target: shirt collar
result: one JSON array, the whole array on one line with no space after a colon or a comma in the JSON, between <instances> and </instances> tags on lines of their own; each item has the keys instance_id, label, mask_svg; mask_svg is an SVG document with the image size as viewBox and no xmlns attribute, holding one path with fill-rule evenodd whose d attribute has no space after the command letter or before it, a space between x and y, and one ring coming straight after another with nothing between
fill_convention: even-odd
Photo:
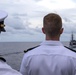
<instances>
[{"instance_id":1,"label":"shirt collar","mask_svg":"<svg viewBox=\"0 0 76 75\"><path fill-rule=\"evenodd\" d=\"M40 44L40 45L44 45L55 46L63 46L63 45L60 41L56 41L48 40L50 41L45 41Z\"/></svg>"}]
</instances>

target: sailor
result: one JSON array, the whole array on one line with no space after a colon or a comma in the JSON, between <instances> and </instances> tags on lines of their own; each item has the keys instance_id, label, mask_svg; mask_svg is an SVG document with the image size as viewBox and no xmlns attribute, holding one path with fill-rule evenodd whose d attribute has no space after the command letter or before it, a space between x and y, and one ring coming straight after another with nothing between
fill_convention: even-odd
<instances>
[{"instance_id":1,"label":"sailor","mask_svg":"<svg viewBox=\"0 0 76 75\"><path fill-rule=\"evenodd\" d=\"M21 73L15 70L9 65L7 64L5 59L4 58L0 56L0 75L23 75ZM9 15L4 11L0 11L0 33L3 32L7 31L3 28L5 27L4 22L5 18Z\"/></svg>"},{"instance_id":2,"label":"sailor","mask_svg":"<svg viewBox=\"0 0 76 75\"><path fill-rule=\"evenodd\" d=\"M67 48L66 49L60 41L60 37L63 32L64 29L61 27L63 27L62 24L62 20L61 18L58 14L54 13L50 13L45 16L44 17L43 22L43 26L42 31L45 35L45 41L43 41L40 45L40 46L32 48L26 51L29 51L24 54L23 59L21 65L20 72L24 75L76 75L76 53L72 51Z\"/></svg>"}]
</instances>

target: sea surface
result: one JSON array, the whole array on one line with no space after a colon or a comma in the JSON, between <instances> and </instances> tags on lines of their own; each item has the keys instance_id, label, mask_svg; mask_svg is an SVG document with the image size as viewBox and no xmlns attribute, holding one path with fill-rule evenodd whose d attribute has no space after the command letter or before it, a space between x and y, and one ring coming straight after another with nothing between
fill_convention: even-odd
<instances>
[{"instance_id":1,"label":"sea surface","mask_svg":"<svg viewBox=\"0 0 76 75\"><path fill-rule=\"evenodd\" d=\"M27 49L38 45L42 42L0 42L0 55L5 58L8 64L13 68L19 71L20 69L21 62L24 54L24 50L28 50ZM69 46L69 42L63 42L62 41L63 45L68 47Z\"/></svg>"}]
</instances>

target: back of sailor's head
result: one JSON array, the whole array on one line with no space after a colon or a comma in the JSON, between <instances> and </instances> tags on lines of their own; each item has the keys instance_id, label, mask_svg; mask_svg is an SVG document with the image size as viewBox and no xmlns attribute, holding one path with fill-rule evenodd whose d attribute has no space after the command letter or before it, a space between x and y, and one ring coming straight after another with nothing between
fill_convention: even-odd
<instances>
[{"instance_id":1,"label":"back of sailor's head","mask_svg":"<svg viewBox=\"0 0 76 75\"><path fill-rule=\"evenodd\" d=\"M8 16L7 12L0 10L0 33L3 32L5 32L6 31L4 27L5 27L4 21L7 16Z\"/></svg>"},{"instance_id":2,"label":"back of sailor's head","mask_svg":"<svg viewBox=\"0 0 76 75\"><path fill-rule=\"evenodd\" d=\"M59 35L60 33L61 28L62 30L62 19L58 14L54 13L50 13L45 16L44 17L43 22L43 26L46 34L50 36L50 37L54 37Z\"/></svg>"}]
</instances>

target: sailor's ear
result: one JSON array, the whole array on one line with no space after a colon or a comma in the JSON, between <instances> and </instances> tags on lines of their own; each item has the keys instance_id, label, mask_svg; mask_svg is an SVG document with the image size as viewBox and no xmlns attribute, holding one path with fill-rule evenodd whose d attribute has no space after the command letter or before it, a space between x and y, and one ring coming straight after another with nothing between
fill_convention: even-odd
<instances>
[{"instance_id":1,"label":"sailor's ear","mask_svg":"<svg viewBox=\"0 0 76 75\"><path fill-rule=\"evenodd\" d=\"M42 31L45 35L45 30L43 26L42 29Z\"/></svg>"},{"instance_id":2,"label":"sailor's ear","mask_svg":"<svg viewBox=\"0 0 76 75\"><path fill-rule=\"evenodd\" d=\"M61 28L60 30L60 34L62 34L64 29L65 28Z\"/></svg>"}]
</instances>

